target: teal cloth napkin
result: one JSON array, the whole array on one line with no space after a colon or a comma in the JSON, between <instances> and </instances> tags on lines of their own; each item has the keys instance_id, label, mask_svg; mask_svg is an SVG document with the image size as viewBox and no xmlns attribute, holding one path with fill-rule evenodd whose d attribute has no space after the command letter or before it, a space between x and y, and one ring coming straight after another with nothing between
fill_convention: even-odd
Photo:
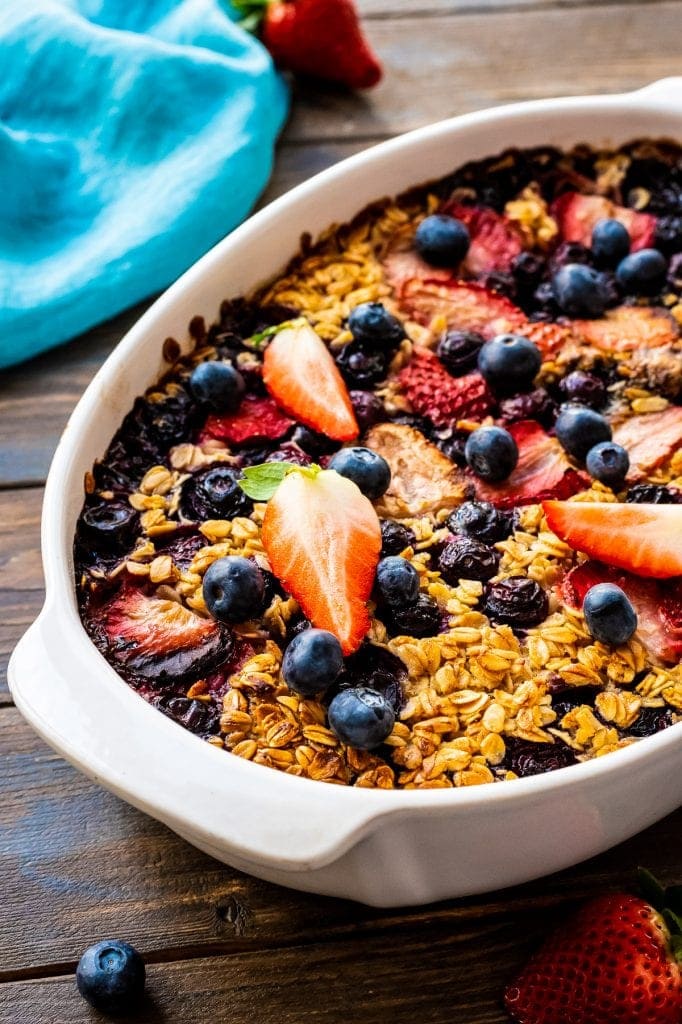
<instances>
[{"instance_id":1,"label":"teal cloth napkin","mask_svg":"<svg viewBox=\"0 0 682 1024\"><path fill-rule=\"evenodd\" d=\"M246 217L271 173L274 144L287 113L287 91L263 46L234 23L235 13L218 0L0 0L0 367L6 367L56 345L166 286L213 244Z\"/></svg>"}]
</instances>

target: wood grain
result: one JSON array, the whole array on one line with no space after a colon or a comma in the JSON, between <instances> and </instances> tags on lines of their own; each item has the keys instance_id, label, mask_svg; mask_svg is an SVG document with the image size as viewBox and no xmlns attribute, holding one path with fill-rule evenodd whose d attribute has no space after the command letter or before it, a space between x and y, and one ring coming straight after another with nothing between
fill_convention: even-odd
<instances>
[{"instance_id":1,"label":"wood grain","mask_svg":"<svg viewBox=\"0 0 682 1024\"><path fill-rule=\"evenodd\" d=\"M0 705L9 701L6 678L6 668L10 653L21 635L39 612L43 599L43 577L40 556L40 510L43 490L33 489L0 492Z\"/></svg>"}]
</instances>

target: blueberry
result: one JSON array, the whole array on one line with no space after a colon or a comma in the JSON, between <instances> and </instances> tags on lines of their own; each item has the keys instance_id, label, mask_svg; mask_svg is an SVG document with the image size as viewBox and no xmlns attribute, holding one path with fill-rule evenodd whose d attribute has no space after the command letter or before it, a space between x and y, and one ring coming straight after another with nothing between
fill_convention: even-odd
<instances>
[{"instance_id":1,"label":"blueberry","mask_svg":"<svg viewBox=\"0 0 682 1024\"><path fill-rule=\"evenodd\" d=\"M388 355L382 351L370 351L358 342L352 341L343 346L336 356L336 363L344 379L350 388L362 390L370 389L385 378L388 366Z\"/></svg>"},{"instance_id":2,"label":"blueberry","mask_svg":"<svg viewBox=\"0 0 682 1024\"><path fill-rule=\"evenodd\" d=\"M506 624L516 629L527 629L538 625L547 617L549 606L547 595L537 582L525 576L512 576L500 581L488 584L484 597L483 612L495 623Z\"/></svg>"},{"instance_id":3,"label":"blueberry","mask_svg":"<svg viewBox=\"0 0 682 1024\"><path fill-rule=\"evenodd\" d=\"M307 628L292 639L285 652L282 664L282 675L288 687L303 696L311 697L326 689L335 681L342 671L344 666L342 649L338 639L330 632L315 628Z\"/></svg>"},{"instance_id":4,"label":"blueberry","mask_svg":"<svg viewBox=\"0 0 682 1024\"><path fill-rule=\"evenodd\" d=\"M486 544L493 544L508 537L512 530L512 515L496 509L491 503L482 501L470 501L464 503L453 513L448 517L447 524L452 533L460 533L478 540Z\"/></svg>"},{"instance_id":5,"label":"blueberry","mask_svg":"<svg viewBox=\"0 0 682 1024\"><path fill-rule=\"evenodd\" d=\"M389 465L383 457L369 448L356 446L343 448L333 456L329 463L328 468L351 480L358 486L362 493L372 501L376 500L384 494L388 488L391 478L391 471Z\"/></svg>"},{"instance_id":6,"label":"blueberry","mask_svg":"<svg viewBox=\"0 0 682 1024\"><path fill-rule=\"evenodd\" d=\"M577 757L573 750L566 744L558 739L551 743L530 741L514 737L505 737L505 747L506 751L503 766L522 778L552 771L578 763Z\"/></svg>"},{"instance_id":7,"label":"blueberry","mask_svg":"<svg viewBox=\"0 0 682 1024\"><path fill-rule=\"evenodd\" d=\"M405 336L404 328L401 322L385 308L383 304L378 302L368 302L355 307L351 312L348 318L348 328L356 341L364 345L369 349L376 349L388 351L394 350L398 346Z\"/></svg>"},{"instance_id":8,"label":"blueberry","mask_svg":"<svg viewBox=\"0 0 682 1024\"><path fill-rule=\"evenodd\" d=\"M518 459L518 448L511 434L502 428L494 426L478 428L470 434L465 447L465 456L468 465L479 478L491 482L499 482L507 478L516 466Z\"/></svg>"},{"instance_id":9,"label":"blueberry","mask_svg":"<svg viewBox=\"0 0 682 1024\"><path fill-rule=\"evenodd\" d=\"M360 431L363 433L371 427L385 418L386 414L384 406L380 398L370 391L356 390L350 390L349 395Z\"/></svg>"},{"instance_id":10,"label":"blueberry","mask_svg":"<svg viewBox=\"0 0 682 1024\"><path fill-rule=\"evenodd\" d=\"M658 218L656 226L656 248L668 256L672 256L682 252L682 216L678 215L671 215Z\"/></svg>"},{"instance_id":11,"label":"blueberry","mask_svg":"<svg viewBox=\"0 0 682 1024\"><path fill-rule=\"evenodd\" d=\"M455 218L444 214L435 214L425 218L418 227L415 234L415 246L420 256L428 263L434 266L447 268L455 266L466 256L470 242L469 232L464 224Z\"/></svg>"},{"instance_id":12,"label":"blueberry","mask_svg":"<svg viewBox=\"0 0 682 1024\"><path fill-rule=\"evenodd\" d=\"M248 515L252 508L252 502L239 487L237 472L223 465L214 465L193 474L185 482L182 487L181 510L187 518L196 520L213 519L230 519L240 515Z\"/></svg>"},{"instance_id":13,"label":"blueberry","mask_svg":"<svg viewBox=\"0 0 682 1024\"><path fill-rule=\"evenodd\" d=\"M382 558L387 556L398 555L409 546L413 545L416 541L415 533L412 530L397 522L387 519L381 521L381 535L382 539L381 556Z\"/></svg>"},{"instance_id":14,"label":"blueberry","mask_svg":"<svg viewBox=\"0 0 682 1024\"><path fill-rule=\"evenodd\" d=\"M131 544L138 531L139 516L127 502L114 500L84 508L78 527L81 538L97 550L116 551L126 550Z\"/></svg>"},{"instance_id":15,"label":"blueberry","mask_svg":"<svg viewBox=\"0 0 682 1024\"><path fill-rule=\"evenodd\" d=\"M494 549L476 539L464 536L455 538L444 546L438 558L438 568L446 582L452 585L457 585L461 579L484 581L488 580L497 573L500 556Z\"/></svg>"},{"instance_id":16,"label":"blueberry","mask_svg":"<svg viewBox=\"0 0 682 1024\"><path fill-rule=\"evenodd\" d=\"M552 254L549 261L549 271L552 276L560 269L570 264L579 264L588 266L592 266L594 261L591 249L579 242L575 241L565 241L560 243L556 249Z\"/></svg>"},{"instance_id":17,"label":"blueberry","mask_svg":"<svg viewBox=\"0 0 682 1024\"><path fill-rule=\"evenodd\" d=\"M262 572L255 563L246 558L238 556L227 556L214 561L203 576L203 595L208 610L215 619L224 623L239 623L256 617L264 610L265 582Z\"/></svg>"},{"instance_id":18,"label":"blueberry","mask_svg":"<svg viewBox=\"0 0 682 1024\"><path fill-rule=\"evenodd\" d=\"M437 354L443 364L450 373L456 377L466 374L476 368L478 355L484 343L483 335L470 331L449 331L444 334L437 347Z\"/></svg>"},{"instance_id":19,"label":"blueberry","mask_svg":"<svg viewBox=\"0 0 682 1024\"><path fill-rule=\"evenodd\" d=\"M215 412L227 412L234 411L238 406L245 391L245 383L241 374L229 363L218 361L206 361L195 367L190 376L189 381L190 389L197 400Z\"/></svg>"},{"instance_id":20,"label":"blueberry","mask_svg":"<svg viewBox=\"0 0 682 1024\"><path fill-rule=\"evenodd\" d=\"M552 428L556 415L556 406L547 391L543 388L537 388L531 391L501 399L499 406L500 419L504 423L512 423L530 419L534 419L547 428Z\"/></svg>"},{"instance_id":21,"label":"blueberry","mask_svg":"<svg viewBox=\"0 0 682 1024\"><path fill-rule=\"evenodd\" d=\"M652 295L659 292L665 283L667 274L668 265L664 256L657 249L642 249L625 257L618 265L616 269L616 278L621 287L630 294L643 295Z\"/></svg>"},{"instance_id":22,"label":"blueberry","mask_svg":"<svg viewBox=\"0 0 682 1024\"><path fill-rule=\"evenodd\" d=\"M570 373L560 381L559 387L568 400L597 409L601 408L605 404L607 396L606 386L602 380L594 374L579 370Z\"/></svg>"},{"instance_id":23,"label":"blueberry","mask_svg":"<svg viewBox=\"0 0 682 1024\"><path fill-rule=\"evenodd\" d=\"M613 268L629 253L631 241L626 227L619 220L606 218L597 221L592 232L592 250L597 266Z\"/></svg>"},{"instance_id":24,"label":"blueberry","mask_svg":"<svg viewBox=\"0 0 682 1024\"><path fill-rule=\"evenodd\" d=\"M661 504L682 504L682 492L662 485L646 484L636 484L628 489L625 500L628 503Z\"/></svg>"},{"instance_id":25,"label":"blueberry","mask_svg":"<svg viewBox=\"0 0 682 1024\"><path fill-rule=\"evenodd\" d=\"M157 697L153 702L160 711L196 735L206 737L219 733L220 723L220 713L215 703L201 701L171 694Z\"/></svg>"},{"instance_id":26,"label":"blueberry","mask_svg":"<svg viewBox=\"0 0 682 1024\"><path fill-rule=\"evenodd\" d=\"M557 419L555 427L556 435L563 448L571 455L579 461L583 461L590 449L601 442L610 441L612 436L611 428L604 417L592 409L579 405L568 405L562 409Z\"/></svg>"},{"instance_id":27,"label":"blueberry","mask_svg":"<svg viewBox=\"0 0 682 1024\"><path fill-rule=\"evenodd\" d=\"M76 970L76 981L79 993L94 1007L106 1013L121 1013L133 1008L143 995L145 980L145 965L139 953L128 943L110 939L98 943L88 948L81 957Z\"/></svg>"},{"instance_id":28,"label":"blueberry","mask_svg":"<svg viewBox=\"0 0 682 1024\"><path fill-rule=\"evenodd\" d=\"M613 583L602 583L592 587L587 591L583 603L583 611L589 632L596 639L607 645L621 645L628 641L637 628L637 616L631 603L622 589Z\"/></svg>"},{"instance_id":29,"label":"blueberry","mask_svg":"<svg viewBox=\"0 0 682 1024\"><path fill-rule=\"evenodd\" d=\"M330 703L328 711L329 725L340 741L353 747L367 750L375 748L389 736L393 728L395 720L395 713L392 705L386 697L378 692L364 687L341 690Z\"/></svg>"},{"instance_id":30,"label":"blueberry","mask_svg":"<svg viewBox=\"0 0 682 1024\"><path fill-rule=\"evenodd\" d=\"M621 489L628 471L630 463L628 453L622 446L610 441L605 441L599 443L589 450L586 459L586 468L592 478L597 480L616 491Z\"/></svg>"},{"instance_id":31,"label":"blueberry","mask_svg":"<svg viewBox=\"0 0 682 1024\"><path fill-rule=\"evenodd\" d=\"M478 356L478 369L494 392L500 396L510 395L529 388L540 369L542 361L539 350L535 344L527 338L517 334L503 334L495 337L483 345Z\"/></svg>"},{"instance_id":32,"label":"blueberry","mask_svg":"<svg viewBox=\"0 0 682 1024\"><path fill-rule=\"evenodd\" d=\"M401 607L415 604L419 595L419 574L413 565L405 559L398 556L389 556L379 562L376 575L376 587L378 594L383 602L391 607Z\"/></svg>"},{"instance_id":33,"label":"blueberry","mask_svg":"<svg viewBox=\"0 0 682 1024\"><path fill-rule=\"evenodd\" d=\"M641 707L637 720L626 730L627 735L637 738L644 738L652 735L668 727L673 724L672 708L668 707Z\"/></svg>"},{"instance_id":34,"label":"blueberry","mask_svg":"<svg viewBox=\"0 0 682 1024\"><path fill-rule=\"evenodd\" d=\"M393 609L387 619L385 624L392 636L401 635L411 636L419 638L436 635L440 631L442 618L440 610L435 601L425 594L420 594L415 604Z\"/></svg>"},{"instance_id":35,"label":"blueberry","mask_svg":"<svg viewBox=\"0 0 682 1024\"><path fill-rule=\"evenodd\" d=\"M519 291L526 294L531 293L539 284L544 273L546 264L543 257L527 251L523 251L512 260L511 269Z\"/></svg>"},{"instance_id":36,"label":"blueberry","mask_svg":"<svg viewBox=\"0 0 682 1024\"><path fill-rule=\"evenodd\" d=\"M555 299L564 314L571 316L600 317L608 305L609 294L603 274L583 264L569 263L559 269L552 278L552 290Z\"/></svg>"}]
</instances>

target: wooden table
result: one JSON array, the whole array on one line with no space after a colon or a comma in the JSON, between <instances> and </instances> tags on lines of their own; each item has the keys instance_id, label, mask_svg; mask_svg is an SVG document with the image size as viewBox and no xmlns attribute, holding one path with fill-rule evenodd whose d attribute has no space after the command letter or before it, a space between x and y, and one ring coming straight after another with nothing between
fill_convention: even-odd
<instances>
[{"instance_id":1,"label":"wooden table","mask_svg":"<svg viewBox=\"0 0 682 1024\"><path fill-rule=\"evenodd\" d=\"M506 980L553 921L579 898L631 882L634 866L644 862L666 881L682 881L679 853L682 811L613 851L569 872L505 892L405 911L375 911L357 905L290 892L227 869L85 779L38 740L13 708L3 676L10 650L42 605L39 533L41 490L55 444L71 409L97 368L145 307L137 307L52 354L3 375L0 390L0 729L0 1018L1 1024L71 1024L101 1019L76 995L73 972L81 951L94 940L114 936L132 941L149 964L148 1004L131 1020L167 1024L303 1024L385 1024L503 1024L500 994ZM266 200L372 142L443 117L496 103L556 94L627 90L680 71L681 2L672 0L597 3L581 0L363 0L367 30L386 66L386 81L373 94L349 96L333 89L300 88L279 152L276 172Z\"/></svg>"}]
</instances>

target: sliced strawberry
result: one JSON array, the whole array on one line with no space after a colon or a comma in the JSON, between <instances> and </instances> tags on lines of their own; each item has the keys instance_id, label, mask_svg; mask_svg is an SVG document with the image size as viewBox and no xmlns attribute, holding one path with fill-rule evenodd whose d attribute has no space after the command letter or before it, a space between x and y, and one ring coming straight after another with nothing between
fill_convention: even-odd
<instances>
[{"instance_id":1,"label":"sliced strawberry","mask_svg":"<svg viewBox=\"0 0 682 1024\"><path fill-rule=\"evenodd\" d=\"M585 195L575 192L566 192L552 204L551 213L557 222L562 239L566 241L579 242L586 246L591 246L592 231L598 220L606 218L616 219L624 225L630 235L632 252L653 245L656 227L656 217L620 206L601 196L593 195Z\"/></svg>"},{"instance_id":2,"label":"sliced strawberry","mask_svg":"<svg viewBox=\"0 0 682 1024\"><path fill-rule=\"evenodd\" d=\"M508 218L489 207L468 206L457 202L447 202L441 211L462 221L468 228L471 241L464 264L467 271L474 276L495 271L508 271L514 258L524 249L523 238L518 229Z\"/></svg>"},{"instance_id":3,"label":"sliced strawberry","mask_svg":"<svg viewBox=\"0 0 682 1024\"><path fill-rule=\"evenodd\" d=\"M268 440L276 441L283 437L294 424L294 420L284 414L270 398L247 394L243 399L237 411L230 414L209 414L199 437L199 443L209 438L221 440L233 446L253 444Z\"/></svg>"},{"instance_id":4,"label":"sliced strawberry","mask_svg":"<svg viewBox=\"0 0 682 1024\"><path fill-rule=\"evenodd\" d=\"M428 281L447 281L453 278L452 270L446 269L439 269L429 265L412 249L390 251L382 261L384 273L387 282L393 289L397 296L401 295L404 287L408 282L416 280Z\"/></svg>"},{"instance_id":5,"label":"sliced strawberry","mask_svg":"<svg viewBox=\"0 0 682 1024\"><path fill-rule=\"evenodd\" d=\"M581 503L549 500L542 504L550 528L563 540L574 548L610 565L625 569L639 576L662 578L670 578L682 575L682 507L675 505L663 505L612 503Z\"/></svg>"},{"instance_id":6,"label":"sliced strawberry","mask_svg":"<svg viewBox=\"0 0 682 1024\"><path fill-rule=\"evenodd\" d=\"M231 633L215 621L203 618L178 602L147 593L144 589L126 584L109 603L105 604L92 619L99 624L99 638L106 644L107 653L126 670L137 677L153 680L160 685L189 681L206 675L231 656L233 645Z\"/></svg>"},{"instance_id":7,"label":"sliced strawberry","mask_svg":"<svg viewBox=\"0 0 682 1024\"><path fill-rule=\"evenodd\" d=\"M563 449L556 438L549 436L537 422L528 420L509 425L508 429L516 442L519 453L518 463L507 480L497 485L474 478L478 498L492 503L500 508L511 508L515 506L535 503L551 497L566 498L585 488L590 481L572 467Z\"/></svg>"},{"instance_id":8,"label":"sliced strawberry","mask_svg":"<svg viewBox=\"0 0 682 1024\"><path fill-rule=\"evenodd\" d=\"M372 589L381 546L381 531L378 517L371 503L351 481L332 471L323 470L314 475L308 472L293 472L284 478L267 505L262 531L262 539L272 570L288 592L297 600L306 616L316 627L330 631L339 639L345 656L358 649L369 628L370 620L366 604Z\"/></svg>"},{"instance_id":9,"label":"sliced strawberry","mask_svg":"<svg viewBox=\"0 0 682 1024\"><path fill-rule=\"evenodd\" d=\"M567 345L575 341L575 335L571 325L567 325L550 322L529 322L522 327L520 332L536 344L545 360L556 355Z\"/></svg>"},{"instance_id":10,"label":"sliced strawberry","mask_svg":"<svg viewBox=\"0 0 682 1024\"><path fill-rule=\"evenodd\" d=\"M458 378L451 376L436 355L428 349L416 347L409 363L399 374L399 382L414 411L429 418L438 427L452 426L457 420L466 419L480 420L494 408L494 399L483 377L477 372Z\"/></svg>"},{"instance_id":11,"label":"sliced strawberry","mask_svg":"<svg viewBox=\"0 0 682 1024\"><path fill-rule=\"evenodd\" d=\"M670 406L663 411L633 416L614 428L613 440L627 450L630 460L630 470L628 474L628 481L636 482L645 478L649 472L659 466L682 446L682 406Z\"/></svg>"},{"instance_id":12,"label":"sliced strawberry","mask_svg":"<svg viewBox=\"0 0 682 1024\"><path fill-rule=\"evenodd\" d=\"M508 299L477 283L460 281L443 282L415 279L405 283L400 298L401 307L416 321L428 327L436 317L443 318L447 327L452 329L478 331L488 339L498 334L523 328L527 321L523 312Z\"/></svg>"},{"instance_id":13,"label":"sliced strawberry","mask_svg":"<svg viewBox=\"0 0 682 1024\"><path fill-rule=\"evenodd\" d=\"M264 383L272 396L281 408L307 426L336 440L347 441L358 437L359 429L345 383L324 343L306 322L280 330L273 338L265 352L263 374Z\"/></svg>"},{"instance_id":14,"label":"sliced strawberry","mask_svg":"<svg viewBox=\"0 0 682 1024\"><path fill-rule=\"evenodd\" d=\"M643 348L656 348L673 343L679 337L679 329L676 322L669 312L662 308L625 306L621 306L605 313L604 317L594 320L575 320L573 326L585 340L595 347L608 352L623 352Z\"/></svg>"},{"instance_id":15,"label":"sliced strawberry","mask_svg":"<svg viewBox=\"0 0 682 1024\"><path fill-rule=\"evenodd\" d=\"M653 580L646 580L602 563L590 560L575 567L563 579L558 588L559 599L567 606L580 609L587 591L597 584L607 582L616 584L624 591L634 607L638 620L637 637L652 655L664 661L675 663L682 657L682 584L679 580L669 584Z\"/></svg>"}]
</instances>

